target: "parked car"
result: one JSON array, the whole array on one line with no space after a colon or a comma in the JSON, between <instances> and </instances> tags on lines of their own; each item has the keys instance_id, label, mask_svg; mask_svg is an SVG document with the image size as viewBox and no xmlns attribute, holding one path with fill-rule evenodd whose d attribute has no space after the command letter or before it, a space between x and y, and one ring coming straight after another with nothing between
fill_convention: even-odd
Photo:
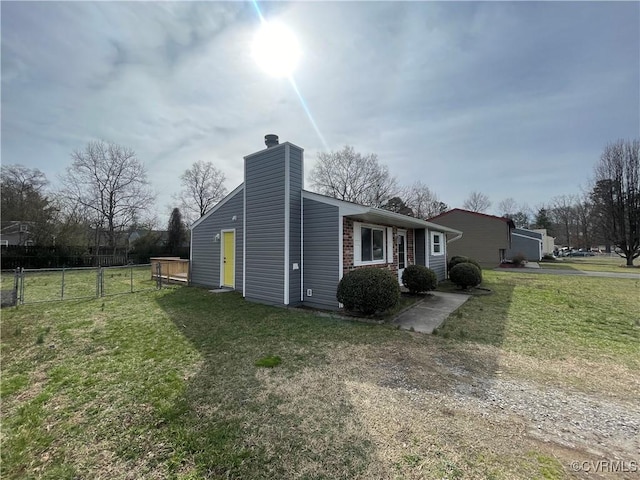
<instances>
[{"instance_id":1,"label":"parked car","mask_svg":"<svg viewBox=\"0 0 640 480\"><path fill-rule=\"evenodd\" d=\"M568 254L570 255L567 256L574 257L578 257L595 256L595 254L589 251L574 251Z\"/></svg>"}]
</instances>

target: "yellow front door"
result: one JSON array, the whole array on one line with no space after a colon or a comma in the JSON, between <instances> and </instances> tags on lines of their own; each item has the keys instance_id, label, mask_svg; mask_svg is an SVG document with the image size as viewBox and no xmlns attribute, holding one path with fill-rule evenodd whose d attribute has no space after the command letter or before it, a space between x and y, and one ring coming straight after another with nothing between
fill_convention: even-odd
<instances>
[{"instance_id":1,"label":"yellow front door","mask_svg":"<svg viewBox=\"0 0 640 480\"><path fill-rule=\"evenodd\" d=\"M233 231L229 232L223 232L223 286L234 287L234 272L235 260L234 256L235 252L235 235Z\"/></svg>"}]
</instances>

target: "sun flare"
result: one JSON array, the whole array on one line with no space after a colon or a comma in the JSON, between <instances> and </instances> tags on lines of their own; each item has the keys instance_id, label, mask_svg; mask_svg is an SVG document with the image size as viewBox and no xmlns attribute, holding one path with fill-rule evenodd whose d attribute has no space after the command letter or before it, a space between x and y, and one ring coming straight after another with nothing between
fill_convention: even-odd
<instances>
[{"instance_id":1,"label":"sun flare","mask_svg":"<svg viewBox=\"0 0 640 480\"><path fill-rule=\"evenodd\" d=\"M260 67L268 74L275 77L285 77L290 76L296 67L300 58L301 54L300 46L293 32L281 23L264 22L254 38L252 49L252 56Z\"/></svg>"}]
</instances>

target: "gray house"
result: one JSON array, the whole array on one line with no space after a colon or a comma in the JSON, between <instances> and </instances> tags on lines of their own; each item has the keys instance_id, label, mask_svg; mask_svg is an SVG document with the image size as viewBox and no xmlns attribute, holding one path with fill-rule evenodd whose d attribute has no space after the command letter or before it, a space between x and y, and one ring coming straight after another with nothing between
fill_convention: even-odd
<instances>
[{"instance_id":1,"label":"gray house","mask_svg":"<svg viewBox=\"0 0 640 480\"><path fill-rule=\"evenodd\" d=\"M529 261L540 261L543 254L543 237L542 233L526 229L516 228L511 231L512 239L511 246L507 253L507 258L512 258L516 255L521 254Z\"/></svg>"},{"instance_id":2,"label":"gray house","mask_svg":"<svg viewBox=\"0 0 640 480\"><path fill-rule=\"evenodd\" d=\"M461 231L385 210L352 203L317 194L303 189L303 149L288 142L280 144L276 135L266 135L265 140L267 148L244 158L244 182L191 226L191 284L215 288L226 287L240 291L247 300L282 306L306 305L318 308L337 309L336 288L343 274L355 269L369 267L389 269L400 278L405 267L411 264L425 265L433 269L441 280L446 278L447 236L459 238Z\"/></svg>"}]
</instances>

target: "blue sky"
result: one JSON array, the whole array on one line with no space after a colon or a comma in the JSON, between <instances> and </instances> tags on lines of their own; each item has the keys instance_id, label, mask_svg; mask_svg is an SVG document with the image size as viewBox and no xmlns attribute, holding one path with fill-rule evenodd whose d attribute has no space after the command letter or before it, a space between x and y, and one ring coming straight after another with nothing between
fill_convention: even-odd
<instances>
[{"instance_id":1,"label":"blue sky","mask_svg":"<svg viewBox=\"0 0 640 480\"><path fill-rule=\"evenodd\" d=\"M163 216L179 188L178 176L196 160L210 160L226 173L229 191L242 181L242 157L263 148L263 135L273 133L304 148L307 176L319 152L351 145L361 153L376 153L403 185L420 179L452 207L460 207L471 190L486 193L495 205L508 196L534 207L557 195L580 193L607 142L640 135L640 2L407 2L367 2L259 3L266 19L284 22L298 37L303 55L293 76L325 141L317 135L288 79L269 78L256 65L249 50L260 21L251 2L41 2L1 2L2 79L1 162L41 169L53 183L71 162L69 153L98 138L132 148L147 167L151 184L158 193L157 210Z\"/></svg>"}]
</instances>

